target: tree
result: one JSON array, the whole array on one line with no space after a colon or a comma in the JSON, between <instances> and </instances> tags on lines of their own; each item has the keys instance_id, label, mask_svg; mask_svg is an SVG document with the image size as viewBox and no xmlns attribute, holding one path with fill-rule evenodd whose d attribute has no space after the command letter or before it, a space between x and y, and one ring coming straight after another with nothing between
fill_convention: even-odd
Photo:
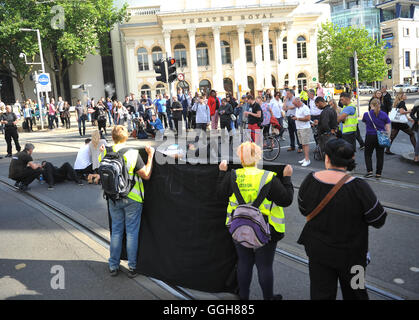
<instances>
[{"instance_id":1,"label":"tree","mask_svg":"<svg viewBox=\"0 0 419 320\"><path fill-rule=\"evenodd\" d=\"M25 53L29 61L33 61L39 52L38 45L35 32L23 32L18 29L23 28L32 28L32 22L38 14L36 7L31 10L27 10L33 1L31 0L9 0L0 4L0 74L10 76L16 80L19 86L20 92L24 100L26 100L26 96L24 88L25 77L32 71L34 65L27 65L24 59L20 58L20 53Z\"/></svg>"},{"instance_id":2,"label":"tree","mask_svg":"<svg viewBox=\"0 0 419 320\"><path fill-rule=\"evenodd\" d=\"M378 42L372 38L364 27L360 28L351 26L342 28L329 22L323 24L318 34L318 57L319 79L321 83L353 83L355 79L350 74L349 61L349 57L353 57L355 51L357 52L358 62L358 76L360 82L364 81L369 82L383 80L387 73L388 67L385 61L386 49L384 49L384 43Z\"/></svg>"},{"instance_id":3,"label":"tree","mask_svg":"<svg viewBox=\"0 0 419 320\"><path fill-rule=\"evenodd\" d=\"M123 21L127 16L126 4L119 10L113 6L113 0L57 0L49 3L38 4L41 9L41 13L36 21L38 27L41 31L42 43L45 48L49 48L51 50L44 50L44 60L49 67L54 70L59 81L59 94L62 95L64 91L64 77L72 64L84 62L89 54L95 55L99 53L102 55L109 55L108 43L109 39L109 34L115 24Z\"/></svg>"}]
</instances>

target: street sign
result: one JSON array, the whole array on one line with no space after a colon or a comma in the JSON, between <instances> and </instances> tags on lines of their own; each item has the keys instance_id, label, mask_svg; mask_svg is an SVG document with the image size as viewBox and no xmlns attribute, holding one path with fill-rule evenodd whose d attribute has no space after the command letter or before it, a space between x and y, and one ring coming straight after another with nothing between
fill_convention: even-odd
<instances>
[{"instance_id":1,"label":"street sign","mask_svg":"<svg viewBox=\"0 0 419 320\"><path fill-rule=\"evenodd\" d=\"M317 80L316 77L313 77L312 81L316 81Z\"/></svg>"},{"instance_id":2,"label":"street sign","mask_svg":"<svg viewBox=\"0 0 419 320\"><path fill-rule=\"evenodd\" d=\"M179 81L183 81L185 79L185 75L183 73L179 73L177 76L177 78Z\"/></svg>"},{"instance_id":3,"label":"street sign","mask_svg":"<svg viewBox=\"0 0 419 320\"><path fill-rule=\"evenodd\" d=\"M391 58L387 58L386 60L386 64L391 64L392 63L392 59Z\"/></svg>"},{"instance_id":4,"label":"street sign","mask_svg":"<svg viewBox=\"0 0 419 320\"><path fill-rule=\"evenodd\" d=\"M51 84L50 77L49 73L42 73L38 75L37 80L37 88L39 92L50 92L51 90Z\"/></svg>"}]
</instances>

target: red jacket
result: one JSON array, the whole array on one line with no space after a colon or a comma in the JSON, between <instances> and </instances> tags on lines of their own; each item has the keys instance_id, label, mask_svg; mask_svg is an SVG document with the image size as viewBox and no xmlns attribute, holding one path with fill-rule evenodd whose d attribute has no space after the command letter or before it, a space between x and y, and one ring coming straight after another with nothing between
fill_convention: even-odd
<instances>
[{"instance_id":1,"label":"red jacket","mask_svg":"<svg viewBox=\"0 0 419 320\"><path fill-rule=\"evenodd\" d=\"M218 98L211 96L208 99L208 104L210 111L210 116L213 116L215 114L216 108L216 99Z\"/></svg>"}]
</instances>

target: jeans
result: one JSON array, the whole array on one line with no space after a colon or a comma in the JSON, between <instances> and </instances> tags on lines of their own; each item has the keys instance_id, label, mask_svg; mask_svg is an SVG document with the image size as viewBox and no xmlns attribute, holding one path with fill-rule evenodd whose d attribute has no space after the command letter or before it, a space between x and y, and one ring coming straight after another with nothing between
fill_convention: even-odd
<instances>
[{"instance_id":1,"label":"jeans","mask_svg":"<svg viewBox=\"0 0 419 320\"><path fill-rule=\"evenodd\" d=\"M120 264L120 260L124 230L126 230L126 244L129 268L136 269L137 262L138 240L143 204L128 198L126 198L116 201L108 200L109 210L112 221L112 227L110 249L109 268L112 270L118 269Z\"/></svg>"},{"instance_id":2,"label":"jeans","mask_svg":"<svg viewBox=\"0 0 419 320\"><path fill-rule=\"evenodd\" d=\"M110 110L108 110L107 114L108 112L108 118L109 124L111 127L112 123L112 115Z\"/></svg>"},{"instance_id":3,"label":"jeans","mask_svg":"<svg viewBox=\"0 0 419 320\"><path fill-rule=\"evenodd\" d=\"M158 115L160 119L164 125L165 129L166 128L168 127L167 118L167 113L165 112L158 112Z\"/></svg>"},{"instance_id":4,"label":"jeans","mask_svg":"<svg viewBox=\"0 0 419 320\"><path fill-rule=\"evenodd\" d=\"M18 128L14 126L12 127L6 127L5 130L5 138L7 146L7 153L8 155L12 155L12 139L14 141L17 153L18 152L20 152L21 148L21 147L19 143L19 137L17 129Z\"/></svg>"},{"instance_id":5,"label":"jeans","mask_svg":"<svg viewBox=\"0 0 419 320\"><path fill-rule=\"evenodd\" d=\"M288 130L290 138L290 147L294 149L295 147L295 137L297 138L297 142L299 150L300 149L302 149L302 146L298 138L297 131L296 127L295 120L292 119L291 116L288 116Z\"/></svg>"},{"instance_id":6,"label":"jeans","mask_svg":"<svg viewBox=\"0 0 419 320\"><path fill-rule=\"evenodd\" d=\"M80 136L85 136L86 127L85 126L86 118L82 116L78 118L78 125ZM82 130L83 128L83 132Z\"/></svg>"},{"instance_id":7,"label":"jeans","mask_svg":"<svg viewBox=\"0 0 419 320\"><path fill-rule=\"evenodd\" d=\"M381 175L383 167L384 161L384 147L382 147L378 144L378 140L377 135L371 135L367 134L365 140L365 149L364 153L366 168L367 168L367 172L373 172L372 157L372 155L375 148L376 153L376 157L377 161L376 166L377 166L376 170L376 174Z\"/></svg>"}]
</instances>

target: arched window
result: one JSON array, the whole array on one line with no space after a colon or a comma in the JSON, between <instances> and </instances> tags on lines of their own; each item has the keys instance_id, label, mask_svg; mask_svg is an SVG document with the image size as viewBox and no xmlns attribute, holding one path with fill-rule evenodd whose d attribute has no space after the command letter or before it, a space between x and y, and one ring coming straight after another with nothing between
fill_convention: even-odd
<instances>
[{"instance_id":1,"label":"arched window","mask_svg":"<svg viewBox=\"0 0 419 320\"><path fill-rule=\"evenodd\" d=\"M177 82L177 89L183 89L183 92L186 94L188 94L190 89L188 82L184 80Z\"/></svg>"},{"instance_id":2,"label":"arched window","mask_svg":"<svg viewBox=\"0 0 419 320\"><path fill-rule=\"evenodd\" d=\"M137 52L138 62L138 70L141 71L149 70L148 55L148 53L146 49L144 48L139 48Z\"/></svg>"},{"instance_id":3,"label":"arched window","mask_svg":"<svg viewBox=\"0 0 419 320\"><path fill-rule=\"evenodd\" d=\"M251 41L247 39L245 39L246 55L246 62L253 62L253 53Z\"/></svg>"},{"instance_id":4,"label":"arched window","mask_svg":"<svg viewBox=\"0 0 419 320\"><path fill-rule=\"evenodd\" d=\"M276 84L276 80L274 75L271 75L271 81L274 88L277 88Z\"/></svg>"},{"instance_id":5,"label":"arched window","mask_svg":"<svg viewBox=\"0 0 419 320\"><path fill-rule=\"evenodd\" d=\"M230 47L229 43L225 41L221 41L220 46L221 44L221 50L222 64L231 64L231 58Z\"/></svg>"},{"instance_id":6,"label":"arched window","mask_svg":"<svg viewBox=\"0 0 419 320\"><path fill-rule=\"evenodd\" d=\"M283 45L282 43L283 49L283 59L286 60L287 58L287 37L284 37L283 40Z\"/></svg>"},{"instance_id":7,"label":"arched window","mask_svg":"<svg viewBox=\"0 0 419 320\"><path fill-rule=\"evenodd\" d=\"M153 47L152 52L152 57L153 63L155 63L159 61L159 60L163 58L162 49L159 47Z\"/></svg>"},{"instance_id":8,"label":"arched window","mask_svg":"<svg viewBox=\"0 0 419 320\"><path fill-rule=\"evenodd\" d=\"M250 76L247 77L248 83L248 87L250 92L254 97L254 81L252 77Z\"/></svg>"},{"instance_id":9,"label":"arched window","mask_svg":"<svg viewBox=\"0 0 419 320\"><path fill-rule=\"evenodd\" d=\"M160 83L161 84L157 84L156 89L156 95L161 94L163 96L166 92L165 86L164 85Z\"/></svg>"},{"instance_id":10,"label":"arched window","mask_svg":"<svg viewBox=\"0 0 419 320\"><path fill-rule=\"evenodd\" d=\"M274 60L273 45L272 41L273 40L269 39L269 46L270 56L270 60L272 61ZM264 48L262 43L262 60L264 60Z\"/></svg>"},{"instance_id":11,"label":"arched window","mask_svg":"<svg viewBox=\"0 0 419 320\"><path fill-rule=\"evenodd\" d=\"M206 43L202 42L199 42L197 46L197 62L198 66L208 66L209 64L208 51L208 47Z\"/></svg>"},{"instance_id":12,"label":"arched window","mask_svg":"<svg viewBox=\"0 0 419 320\"><path fill-rule=\"evenodd\" d=\"M284 78L284 85L288 86L289 84L289 78L287 73Z\"/></svg>"},{"instance_id":13,"label":"arched window","mask_svg":"<svg viewBox=\"0 0 419 320\"><path fill-rule=\"evenodd\" d=\"M140 93L141 97L144 93L147 97L151 98L151 91L150 86L146 85L144 85L141 88Z\"/></svg>"},{"instance_id":14,"label":"arched window","mask_svg":"<svg viewBox=\"0 0 419 320\"><path fill-rule=\"evenodd\" d=\"M306 40L304 36L299 36L297 39L297 58L301 59L306 58L307 58L306 45Z\"/></svg>"},{"instance_id":15,"label":"arched window","mask_svg":"<svg viewBox=\"0 0 419 320\"><path fill-rule=\"evenodd\" d=\"M298 86L298 90L300 93L303 89L303 87L307 85L307 78L305 73L301 73L299 74L298 75L297 80Z\"/></svg>"},{"instance_id":16,"label":"arched window","mask_svg":"<svg viewBox=\"0 0 419 320\"><path fill-rule=\"evenodd\" d=\"M211 84L209 80L203 79L205 80L200 81L199 86L199 91L202 92L203 95L208 95L211 89Z\"/></svg>"},{"instance_id":17,"label":"arched window","mask_svg":"<svg viewBox=\"0 0 419 320\"><path fill-rule=\"evenodd\" d=\"M182 68L187 67L187 55L185 46L182 44L176 44L174 48L174 56L176 60L176 64L178 68Z\"/></svg>"},{"instance_id":18,"label":"arched window","mask_svg":"<svg viewBox=\"0 0 419 320\"><path fill-rule=\"evenodd\" d=\"M233 83L231 79L229 78L225 78L223 79L224 91L227 93L233 93Z\"/></svg>"}]
</instances>

